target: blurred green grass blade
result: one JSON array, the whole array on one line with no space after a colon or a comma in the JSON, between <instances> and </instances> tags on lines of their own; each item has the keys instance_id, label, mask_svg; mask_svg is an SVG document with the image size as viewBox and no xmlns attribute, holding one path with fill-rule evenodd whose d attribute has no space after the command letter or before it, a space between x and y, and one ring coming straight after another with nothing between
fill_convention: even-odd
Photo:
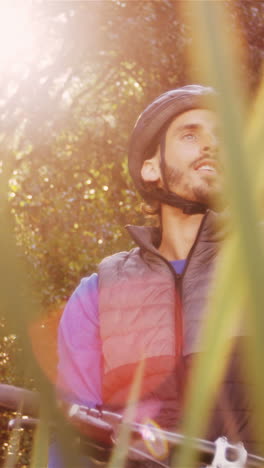
<instances>
[{"instance_id":1,"label":"blurred green grass blade","mask_svg":"<svg viewBox=\"0 0 264 468\"><path fill-rule=\"evenodd\" d=\"M263 330L263 321L264 291L262 285L264 271L262 234L258 225L258 216L254 194L254 182L253 175L257 175L259 169L250 155L250 148L246 148L244 136L245 130L244 106L241 98L243 91L238 71L238 60L236 42L236 38L232 35L231 26L226 24L224 2L193 2L197 33L201 40L202 50L195 50L198 62L202 55L207 57L207 78L211 80L219 92L220 98L218 102L219 110L223 126L224 143L226 147L228 156L226 160L227 197L230 203L231 214L235 229L239 237L241 253L241 263L247 277L252 312L257 330ZM258 344L260 342L259 337L256 336Z\"/></svg>"},{"instance_id":2,"label":"blurred green grass blade","mask_svg":"<svg viewBox=\"0 0 264 468\"><path fill-rule=\"evenodd\" d=\"M263 320L264 296L263 281L264 267L263 244L263 233L259 226L259 220L254 181L259 173L263 173L257 165L257 161L253 152L258 152L260 147L260 136L254 140L259 141L258 148L246 146L245 135L245 128L240 114L243 108L237 98L238 76L235 72L235 58L232 54L232 49L226 41L221 32L227 29L223 24L223 16L220 12L220 2L215 9L216 14L209 17L214 17L213 28L208 26L206 30L211 35L207 37L207 42L211 44L211 56L210 60L213 78L221 97L219 101L219 110L222 117L223 125L224 142L228 156L226 160L227 196L230 203L232 218L239 240L241 256L241 265L244 270L248 291L248 302L250 310L248 324L255 338L251 342L251 351L250 356L252 364L251 369L255 368L255 377L258 367L260 379L255 378L256 388L256 398L260 420L264 415L263 399L259 397L264 393L264 380L260 371L263 353L263 335L264 325ZM214 62L214 57L219 58L219 53L221 46L224 52L219 63ZM221 71L218 67L226 71L226 78L221 81ZM230 284L237 280L231 270L230 275Z\"/></svg>"},{"instance_id":3,"label":"blurred green grass blade","mask_svg":"<svg viewBox=\"0 0 264 468\"><path fill-rule=\"evenodd\" d=\"M30 468L38 468L42 467L44 468L48 466L48 457L49 435L50 437L49 430L48 420L45 416L45 412L41 410L40 417L38 427L37 427L34 439L32 456L31 459Z\"/></svg>"},{"instance_id":4,"label":"blurred green grass blade","mask_svg":"<svg viewBox=\"0 0 264 468\"><path fill-rule=\"evenodd\" d=\"M128 454L128 448L130 441L130 434L131 432L127 424L122 424L119 431L118 436L118 442L114 449L109 463L107 468L122 468L125 464L126 458ZM142 359L137 368L129 396L126 410L125 411L125 423L133 422L135 414L136 408L137 403L139 398L141 385L144 371L144 367L145 361Z\"/></svg>"},{"instance_id":5,"label":"blurred green grass blade","mask_svg":"<svg viewBox=\"0 0 264 468\"><path fill-rule=\"evenodd\" d=\"M9 436L7 452L3 467L4 468L15 468L17 465L17 463L19 455L20 447L23 431L21 427L21 422L22 414L18 413L17 412L15 426L10 432L10 436Z\"/></svg>"},{"instance_id":6,"label":"blurred green grass blade","mask_svg":"<svg viewBox=\"0 0 264 468\"><path fill-rule=\"evenodd\" d=\"M264 180L264 170L263 147L264 123L263 115L264 99L264 74L257 94L251 109L247 127L246 142L246 146L248 157L252 162L251 165L255 168L252 170L255 183L254 192L258 205L262 217L263 215L263 208Z\"/></svg>"},{"instance_id":7,"label":"blurred green grass blade","mask_svg":"<svg viewBox=\"0 0 264 468\"><path fill-rule=\"evenodd\" d=\"M226 21L224 2L192 2L192 16L189 15L190 24L196 35L196 39L192 45L192 58L196 77L212 84L219 91L218 109L221 120L226 158L225 159L226 195L229 204L231 221L236 237L236 249L230 251L223 262L223 269L217 281L215 296L210 304L210 314L204 338L206 345L213 345L213 355L199 361L193 378L193 382L199 382L199 398L196 394L198 388L195 384L190 400L189 409L191 413L187 416L186 431L192 436L202 425L198 418L205 418L202 409L206 412L210 407L213 395L223 370L223 355L225 355L225 337L237 312L235 301L239 303L247 290L248 323L254 336L250 356L251 362L254 363L255 376L258 368L261 376L258 380L255 395L257 401L259 417L263 421L264 405L260 395L264 393L264 380L260 372L263 353L262 337L264 328L263 323L264 291L263 284L264 262L262 235L260 229L254 182L259 169L254 158L250 158L251 148L245 144L245 115L243 93L243 86L239 72L239 49L236 43L238 39L232 36L231 27ZM217 331L217 337L214 341L210 328ZM186 466L186 455L181 459L180 466ZM213 367L215 362L220 363L217 369ZM221 323L221 315L225 320ZM210 369L210 373L206 373L206 369ZM239 269L233 267L239 264Z\"/></svg>"},{"instance_id":8,"label":"blurred green grass blade","mask_svg":"<svg viewBox=\"0 0 264 468\"><path fill-rule=\"evenodd\" d=\"M188 409L183 429L184 433L191 437L203 436L206 427L213 401L220 383L221 378L225 370L228 360L229 354L232 349L232 339L227 339L233 329L239 326L243 308L242 307L244 296L246 293L246 288L243 289L244 293L243 295L240 288L244 283L241 266L239 260L240 254L236 240L233 240L226 245L221 257L218 267L217 281L215 285L215 290L208 306L208 320L204 322L201 337L201 341L208 352L204 353L199 353L192 375L192 381L196 383L189 391L187 398L186 408ZM192 466L194 454L190 450L187 442L180 455L177 466L187 467ZM230 294L230 287L229 278L233 273L237 276L237 281L232 287L232 294ZM230 261L231 256L233 261Z\"/></svg>"},{"instance_id":9,"label":"blurred green grass blade","mask_svg":"<svg viewBox=\"0 0 264 468\"><path fill-rule=\"evenodd\" d=\"M42 373L35 362L28 333L30 324L34 318L35 321L40 313L40 308L29 273L24 260L24 253L20 251L16 244L15 225L14 220L11 214L7 197L8 189L8 178L10 175L10 171L4 171L1 178L0 217L1 224L0 237L0 252L1 260L0 265L1 287L0 304L2 315L6 322L5 333L11 333L18 337L19 341L19 347L16 354L16 360L12 363L14 375L20 378L20 385L29 385L33 381L40 387L42 383ZM5 462L8 467L16 466L15 458L19 456L19 447L22 430L18 427L11 433L9 446L12 453L9 454ZM47 466L39 463L40 459L46 463L46 458L40 454L40 446L38 443L33 447L34 457L33 466ZM41 435L41 441L44 441L42 422L38 431ZM43 394L46 395L46 387L42 386ZM23 402L21 402L21 413L23 413ZM47 443L45 443L45 449L47 449ZM41 449L44 449L44 443Z\"/></svg>"}]
</instances>

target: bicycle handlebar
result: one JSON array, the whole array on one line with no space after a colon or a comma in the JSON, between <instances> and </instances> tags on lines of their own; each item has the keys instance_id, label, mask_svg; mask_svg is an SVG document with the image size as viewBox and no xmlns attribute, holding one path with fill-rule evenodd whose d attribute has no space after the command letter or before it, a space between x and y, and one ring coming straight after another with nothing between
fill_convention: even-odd
<instances>
[{"instance_id":1,"label":"bicycle handlebar","mask_svg":"<svg viewBox=\"0 0 264 468\"><path fill-rule=\"evenodd\" d=\"M130 431L133 437L140 438L144 441L147 433L154 439L164 440L172 446L176 447L181 446L186 442L195 450L202 454L209 455L214 461L219 453L223 453L229 449L242 456L246 452L242 444L229 444L225 438L220 438L213 442L197 438L189 439L182 435L175 432L171 432L154 426L132 422L126 422L120 414L111 412L106 410L100 410L79 405L73 404L68 404L63 402L61 406L68 419L72 421L75 427L87 438L103 446L107 450L112 449L117 442L117 430L121 423L128 425ZM40 403L40 395L36 392L13 386L4 384L0 384L0 406L6 409L16 411L20 410L22 413L32 417L21 421L21 427L33 425L37 423ZM230 464L224 466L236 466L240 468L248 467L249 468L264 467L264 458L252 454L246 453L245 463L238 465ZM146 453L141 452L147 458L154 459ZM162 466L166 466L157 460L154 461ZM211 464L212 468L221 465ZM15 426L9 423L11 429Z\"/></svg>"},{"instance_id":2,"label":"bicycle handlebar","mask_svg":"<svg viewBox=\"0 0 264 468\"><path fill-rule=\"evenodd\" d=\"M253 454L247 453L242 443L235 444L229 443L225 437L221 437L214 442L198 438L188 438L178 433L165 430L151 425L151 427L147 424L142 424L134 422L124 422L122 416L119 414L104 410L100 410L78 405L70 405L68 412L69 418L72 412L75 414L81 415L81 418L75 420L78 426L78 420L80 423L79 428L81 433L85 423L91 432L91 427L97 419L105 422L113 431L110 437L112 441L116 443L116 440L113 440L113 436L116 432L113 428L113 425L125 424L129 427L131 434L144 440L146 436L146 429L152 438L166 441L171 445L175 447L179 447L186 443L193 449L199 453L209 455L212 461L216 458L217 453L229 451L234 453L233 454L237 460L241 455L241 461L244 456L246 464L231 464L227 466L232 466L242 468L247 466L249 468L264 467L264 458ZM224 465L219 465L211 465L214 466L225 466ZM226 456L225 452L222 456Z\"/></svg>"},{"instance_id":3,"label":"bicycle handlebar","mask_svg":"<svg viewBox=\"0 0 264 468\"><path fill-rule=\"evenodd\" d=\"M0 406L6 409L16 411L21 410L21 412L29 416L36 417L39 413L40 401L40 397L38 393L33 391L18 387L6 384L0 384Z\"/></svg>"}]
</instances>

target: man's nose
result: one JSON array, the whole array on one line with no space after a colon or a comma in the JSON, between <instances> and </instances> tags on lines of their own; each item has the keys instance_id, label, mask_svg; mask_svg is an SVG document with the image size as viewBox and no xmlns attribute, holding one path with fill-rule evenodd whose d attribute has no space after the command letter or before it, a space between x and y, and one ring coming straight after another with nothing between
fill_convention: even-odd
<instances>
[{"instance_id":1,"label":"man's nose","mask_svg":"<svg viewBox=\"0 0 264 468\"><path fill-rule=\"evenodd\" d=\"M217 135L213 134L207 137L206 142L205 141L203 148L203 152L212 154L212 156L216 155L218 153L219 145L219 139Z\"/></svg>"}]
</instances>

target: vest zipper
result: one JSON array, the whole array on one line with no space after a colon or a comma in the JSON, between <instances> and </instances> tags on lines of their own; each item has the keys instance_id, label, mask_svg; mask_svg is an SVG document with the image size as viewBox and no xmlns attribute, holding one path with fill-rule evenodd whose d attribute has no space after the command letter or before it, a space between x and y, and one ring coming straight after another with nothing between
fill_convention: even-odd
<instances>
[{"instance_id":1,"label":"vest zipper","mask_svg":"<svg viewBox=\"0 0 264 468\"><path fill-rule=\"evenodd\" d=\"M182 274L176 274L175 269L174 272L177 283L176 283L179 295L180 309L180 313L178 317L178 321L180 322L180 331L181 329L180 337L180 341L179 345L181 349L180 350L180 354L177 354L178 352L177 340L176 343L176 356L179 356L179 372L181 376L179 380L179 384L180 398L184 399L185 381L185 364L183 354L183 315L182 294L182 290L183 280L185 275L193 253L196 246L200 237L206 219L209 211L208 210L202 220L199 228L194 242L191 248L187 257L185 265ZM176 341L178 336L176 333Z\"/></svg>"},{"instance_id":2,"label":"vest zipper","mask_svg":"<svg viewBox=\"0 0 264 468\"><path fill-rule=\"evenodd\" d=\"M154 252L150 249L146 248L147 247L140 242L137 242L140 247L150 252L163 260L166 264L172 273L174 279L175 285L175 296L178 292L179 296L176 296L176 301L179 300L179 314L176 314L176 354L182 361L183 341L183 327L182 304L181 300L182 298L182 283L191 258L196 245L198 241L206 219L208 215L209 211L208 209L205 215L202 220L194 242L187 257L185 266L182 274L176 273L173 267L158 251Z\"/></svg>"},{"instance_id":3,"label":"vest zipper","mask_svg":"<svg viewBox=\"0 0 264 468\"><path fill-rule=\"evenodd\" d=\"M182 359L183 339L183 327L182 308L181 301L180 284L180 280L182 275L176 273L173 267L168 260L167 260L160 254L155 252L155 253L151 251L152 254L154 254L164 261L170 270L173 276L175 285L175 297L176 309L175 313L176 317L175 316L176 330L176 355L180 360ZM178 307L179 312L177 315L177 301L179 302Z\"/></svg>"},{"instance_id":4,"label":"vest zipper","mask_svg":"<svg viewBox=\"0 0 264 468\"><path fill-rule=\"evenodd\" d=\"M175 285L175 317L176 331L175 329L176 337L176 356L179 360L179 362L182 361L183 341L183 318L182 314L181 291L181 274L176 273L172 265L161 255L159 255L162 260L166 263L170 270L173 276Z\"/></svg>"},{"instance_id":5,"label":"vest zipper","mask_svg":"<svg viewBox=\"0 0 264 468\"><path fill-rule=\"evenodd\" d=\"M180 393L182 396L184 389L184 378L183 349L183 324L182 301L182 283L188 267L191 258L198 241L209 212L208 209L202 220L199 228L194 242L187 257L185 266L182 274L176 273L174 269L170 263L158 252L154 252L150 249L138 242L138 245L145 250L150 252L163 260L166 264L170 270L173 276L175 284L175 317L176 331L175 329L176 337L176 359L178 359L179 371L183 376L178 380L183 384L179 384Z\"/></svg>"},{"instance_id":6,"label":"vest zipper","mask_svg":"<svg viewBox=\"0 0 264 468\"><path fill-rule=\"evenodd\" d=\"M182 274L177 276L179 276L179 286L180 296L182 299L182 286L183 280L187 270L194 250L199 240L205 222L209 213L209 210L207 210L202 220L199 228L194 242L191 248L187 257L183 272L182 273Z\"/></svg>"}]
</instances>

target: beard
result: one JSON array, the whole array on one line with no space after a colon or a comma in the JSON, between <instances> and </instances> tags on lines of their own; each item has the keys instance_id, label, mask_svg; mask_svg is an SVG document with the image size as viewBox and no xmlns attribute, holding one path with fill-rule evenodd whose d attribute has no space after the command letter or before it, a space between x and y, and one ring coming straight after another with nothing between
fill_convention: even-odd
<instances>
[{"instance_id":1,"label":"beard","mask_svg":"<svg viewBox=\"0 0 264 468\"><path fill-rule=\"evenodd\" d=\"M214 177L210 178L201 180L201 183L196 185L190 181L186 180L186 177L184 172L178 169L176 169L166 164L165 167L165 177L170 191L175 193L186 200L200 203L209 207L215 207L221 204L221 185L219 179L219 174Z\"/></svg>"}]
</instances>

